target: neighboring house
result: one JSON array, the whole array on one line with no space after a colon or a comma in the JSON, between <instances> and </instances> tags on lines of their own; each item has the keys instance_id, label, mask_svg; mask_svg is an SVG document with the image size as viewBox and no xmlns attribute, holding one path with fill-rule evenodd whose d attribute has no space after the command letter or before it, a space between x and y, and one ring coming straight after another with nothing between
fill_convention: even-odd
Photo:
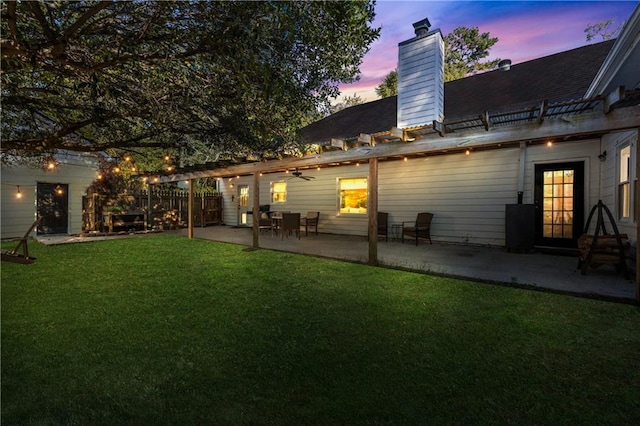
<instances>
[{"instance_id":1,"label":"neighboring house","mask_svg":"<svg viewBox=\"0 0 640 426\"><path fill-rule=\"evenodd\" d=\"M22 237L39 215L42 219L33 234L79 234L82 230L82 202L88 186L95 180L98 168L97 159L94 155L69 152L58 152L55 158L56 166L52 169L23 166L2 166L1 173L2 190L1 195L0 234L2 239Z\"/></svg>"},{"instance_id":2,"label":"neighboring house","mask_svg":"<svg viewBox=\"0 0 640 426\"><path fill-rule=\"evenodd\" d=\"M526 205L513 227L534 236L536 246L575 247L591 208L602 199L614 214L620 230L637 239L637 166L640 119L640 12L638 7L616 41L606 41L514 65L504 62L499 69L444 84L443 77L443 41L439 30L429 30L427 20L414 24L417 36L399 44L398 83L399 95L345 109L300 130L303 138L324 148L325 152L298 158L244 164L203 171L185 169L161 180L171 181L218 176L219 189L225 198L225 225L252 225L248 212L258 205L271 204L271 210L301 212L320 211L319 232L365 236L371 227L371 211L387 211L391 223L415 220L418 211L434 213L431 236L434 241L499 246L506 245L507 205ZM292 176L296 168L311 180Z\"/></svg>"}]
</instances>

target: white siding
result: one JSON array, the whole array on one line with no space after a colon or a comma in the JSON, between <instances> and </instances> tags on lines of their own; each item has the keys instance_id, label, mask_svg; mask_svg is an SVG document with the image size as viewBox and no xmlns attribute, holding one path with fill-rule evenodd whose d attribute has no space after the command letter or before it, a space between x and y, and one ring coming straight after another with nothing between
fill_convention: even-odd
<instances>
[{"instance_id":1,"label":"white siding","mask_svg":"<svg viewBox=\"0 0 640 426\"><path fill-rule=\"evenodd\" d=\"M11 238L22 237L36 218L36 190L38 182L68 184L68 234L76 234L82 232L82 198L86 193L87 188L95 178L97 169L93 158L71 154L57 157L59 165L55 171L47 172L39 169L22 166L11 167L3 166L1 177L2 181L1 200L0 234L1 238ZM22 195L21 199L16 198L18 184Z\"/></svg>"},{"instance_id":2,"label":"white siding","mask_svg":"<svg viewBox=\"0 0 640 426\"><path fill-rule=\"evenodd\" d=\"M435 156L412 160L381 163L379 170L379 211L389 212L389 222L396 223L415 220L418 212L434 212L431 235L434 240L442 241L500 245L504 242L504 218L505 204L516 203L517 196L518 149L505 149L491 151L477 152L470 155L460 154Z\"/></svg>"},{"instance_id":3,"label":"white siding","mask_svg":"<svg viewBox=\"0 0 640 426\"><path fill-rule=\"evenodd\" d=\"M434 241L501 246L505 239L505 205L517 203L520 149L516 147L472 152L469 156L462 153L430 156L416 159L379 162L378 210L389 213L389 222L395 224L414 220L418 212L433 212L432 237ZM260 204L270 204L272 210L282 210L295 212L320 211L319 232L366 236L368 227L368 215L338 214L338 178L368 177L368 164L359 166L324 167L319 170L303 170L304 175L316 178L307 182L284 173L267 174L260 178ZM609 158L604 164L597 159L602 150L599 138L582 141L559 143L552 146L538 145L526 147L523 203L534 203L534 173L536 164L568 162L585 162L585 217L601 197L606 202L615 187L610 183ZM228 179L220 181L220 188L225 200L225 224L235 226L237 218L237 199L231 203L231 195L236 193L236 187L230 188ZM270 199L270 183L287 179L287 203L273 204ZM252 176L231 179L234 185L248 184L253 196ZM624 232L633 233L623 225Z\"/></svg>"}]
</instances>

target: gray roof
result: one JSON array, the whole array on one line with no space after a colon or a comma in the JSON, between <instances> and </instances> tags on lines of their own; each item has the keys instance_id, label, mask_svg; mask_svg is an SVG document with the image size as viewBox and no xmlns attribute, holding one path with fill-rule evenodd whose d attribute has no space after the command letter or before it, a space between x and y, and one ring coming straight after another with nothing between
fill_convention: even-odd
<instances>
[{"instance_id":1,"label":"gray roof","mask_svg":"<svg viewBox=\"0 0 640 426\"><path fill-rule=\"evenodd\" d=\"M496 70L445 83L445 123L479 115L485 111L494 112L509 111L519 108L533 106L545 100L551 102L574 100L582 98L616 40L608 40L514 65L508 71ZM299 131L305 141L318 143L330 141L332 138L345 139L356 137L361 133L373 134L387 131L396 126L397 96L387 98L350 107L309 125Z\"/></svg>"}]
</instances>

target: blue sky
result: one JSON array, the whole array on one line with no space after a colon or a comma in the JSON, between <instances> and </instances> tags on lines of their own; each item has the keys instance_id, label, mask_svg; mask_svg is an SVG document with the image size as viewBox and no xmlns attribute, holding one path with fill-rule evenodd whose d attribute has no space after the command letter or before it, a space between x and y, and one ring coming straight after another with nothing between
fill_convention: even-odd
<instances>
[{"instance_id":1,"label":"blue sky","mask_svg":"<svg viewBox=\"0 0 640 426\"><path fill-rule=\"evenodd\" d=\"M376 4L376 18L373 25L382 27L380 38L373 43L360 68L361 72L360 82L341 86L343 97L356 95L367 101L378 99L374 89L392 69L397 67L397 44L414 36L412 24L426 17L432 24L432 29L439 28L444 36L459 26L478 27L481 33L489 32L491 36L500 38L498 43L491 48L489 59L511 59L514 64L587 45L585 29L588 25L612 19L615 27L624 22L638 5L638 1L482 1L475 0L461 1L433 1L427 0L405 1L378 0ZM597 38L589 43L602 40Z\"/></svg>"}]
</instances>

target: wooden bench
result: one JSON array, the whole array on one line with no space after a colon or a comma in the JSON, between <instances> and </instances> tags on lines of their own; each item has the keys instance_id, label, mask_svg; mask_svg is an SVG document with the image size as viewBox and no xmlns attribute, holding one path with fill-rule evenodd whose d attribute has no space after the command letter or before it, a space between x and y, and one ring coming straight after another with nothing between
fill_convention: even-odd
<instances>
[{"instance_id":1,"label":"wooden bench","mask_svg":"<svg viewBox=\"0 0 640 426\"><path fill-rule=\"evenodd\" d=\"M128 230L132 229L137 230L144 230L146 227L146 220L144 212L135 212L121 213L107 212L103 214L103 226L108 228L108 232L112 233L117 228Z\"/></svg>"}]
</instances>

